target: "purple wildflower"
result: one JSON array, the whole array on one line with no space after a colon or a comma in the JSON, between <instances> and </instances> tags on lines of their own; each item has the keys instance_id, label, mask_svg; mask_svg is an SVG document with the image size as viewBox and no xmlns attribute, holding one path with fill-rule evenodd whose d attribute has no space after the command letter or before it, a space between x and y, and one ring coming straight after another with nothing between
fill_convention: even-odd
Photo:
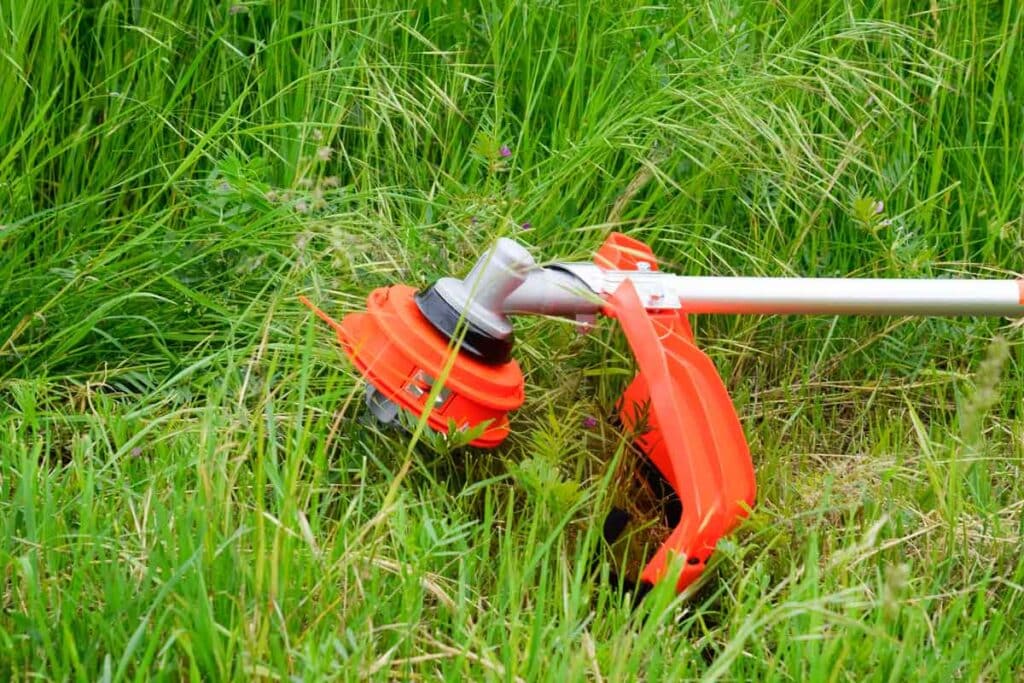
<instances>
[{"instance_id":1,"label":"purple wildflower","mask_svg":"<svg viewBox=\"0 0 1024 683\"><path fill-rule=\"evenodd\" d=\"M142 454L142 448L138 446L136 446L131 449L130 453L132 457L140 457Z\"/></svg>"},{"instance_id":2,"label":"purple wildflower","mask_svg":"<svg viewBox=\"0 0 1024 683\"><path fill-rule=\"evenodd\" d=\"M532 223L528 221L527 222L523 222L520 226L522 230L530 230L532 227Z\"/></svg>"},{"instance_id":3,"label":"purple wildflower","mask_svg":"<svg viewBox=\"0 0 1024 683\"><path fill-rule=\"evenodd\" d=\"M509 158L512 154L511 150L508 145L502 145L499 151L500 156L503 158Z\"/></svg>"},{"instance_id":4,"label":"purple wildflower","mask_svg":"<svg viewBox=\"0 0 1024 683\"><path fill-rule=\"evenodd\" d=\"M593 429L598 425L598 421L595 417L591 416L586 416L582 422L582 426L586 429Z\"/></svg>"}]
</instances>

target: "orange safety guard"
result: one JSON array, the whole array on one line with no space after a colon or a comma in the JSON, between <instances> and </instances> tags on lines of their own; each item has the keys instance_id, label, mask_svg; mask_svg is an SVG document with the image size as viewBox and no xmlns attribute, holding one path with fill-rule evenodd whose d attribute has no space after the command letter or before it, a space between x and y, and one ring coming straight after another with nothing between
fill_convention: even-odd
<instances>
[{"instance_id":1,"label":"orange safety guard","mask_svg":"<svg viewBox=\"0 0 1024 683\"><path fill-rule=\"evenodd\" d=\"M699 577L719 539L744 519L755 500L756 485L749 449L731 399L710 358L696 347L685 313L677 310L647 311L632 284L627 278L607 300L604 314L618 319L636 359L638 373L620 400L619 409L623 425L634 434L637 445L647 455L676 492L683 506L679 523L643 569L640 580L653 584L665 579L672 554L682 555L686 562L676 582L676 591L682 591ZM619 234L612 234L594 260L603 268L631 269L644 260L655 270L653 255L646 245Z\"/></svg>"}]
</instances>

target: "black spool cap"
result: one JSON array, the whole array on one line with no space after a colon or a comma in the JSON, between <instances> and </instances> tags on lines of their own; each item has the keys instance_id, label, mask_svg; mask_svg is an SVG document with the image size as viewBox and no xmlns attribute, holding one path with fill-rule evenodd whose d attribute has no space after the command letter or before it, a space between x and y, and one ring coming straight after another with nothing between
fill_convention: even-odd
<instances>
[{"instance_id":1,"label":"black spool cap","mask_svg":"<svg viewBox=\"0 0 1024 683\"><path fill-rule=\"evenodd\" d=\"M436 330L450 340L455 337L461 320L465 328L459 351L466 353L475 359L488 365L501 365L510 361L514 340L513 334L504 339L495 337L473 325L471 321L464 319L460 312L454 308L432 286L414 295L414 300L420 312Z\"/></svg>"}]
</instances>

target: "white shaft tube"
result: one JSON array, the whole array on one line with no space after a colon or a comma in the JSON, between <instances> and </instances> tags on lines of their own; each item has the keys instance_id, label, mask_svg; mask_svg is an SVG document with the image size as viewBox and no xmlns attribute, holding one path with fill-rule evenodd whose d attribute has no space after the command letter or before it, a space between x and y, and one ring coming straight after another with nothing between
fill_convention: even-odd
<instances>
[{"instance_id":1,"label":"white shaft tube","mask_svg":"<svg viewBox=\"0 0 1024 683\"><path fill-rule=\"evenodd\" d=\"M1024 317L1024 280L808 278L714 277L673 276L671 287L678 296L683 310L694 313L759 314L858 314L899 315L962 315Z\"/></svg>"}]
</instances>

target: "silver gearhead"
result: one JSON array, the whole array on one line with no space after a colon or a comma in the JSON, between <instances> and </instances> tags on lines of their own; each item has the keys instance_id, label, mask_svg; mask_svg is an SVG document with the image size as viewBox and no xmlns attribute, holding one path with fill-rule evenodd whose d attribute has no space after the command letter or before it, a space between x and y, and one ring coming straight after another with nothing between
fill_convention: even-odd
<instances>
[{"instance_id":1,"label":"silver gearhead","mask_svg":"<svg viewBox=\"0 0 1024 683\"><path fill-rule=\"evenodd\" d=\"M500 238L490 250L480 257L468 275L461 280L453 277L442 278L435 283L434 289L448 305L465 317L467 323L494 339L509 339L513 334L512 324L505 314L505 303L511 293L524 282L529 272L536 268L536 263L524 246L508 238Z\"/></svg>"}]
</instances>

